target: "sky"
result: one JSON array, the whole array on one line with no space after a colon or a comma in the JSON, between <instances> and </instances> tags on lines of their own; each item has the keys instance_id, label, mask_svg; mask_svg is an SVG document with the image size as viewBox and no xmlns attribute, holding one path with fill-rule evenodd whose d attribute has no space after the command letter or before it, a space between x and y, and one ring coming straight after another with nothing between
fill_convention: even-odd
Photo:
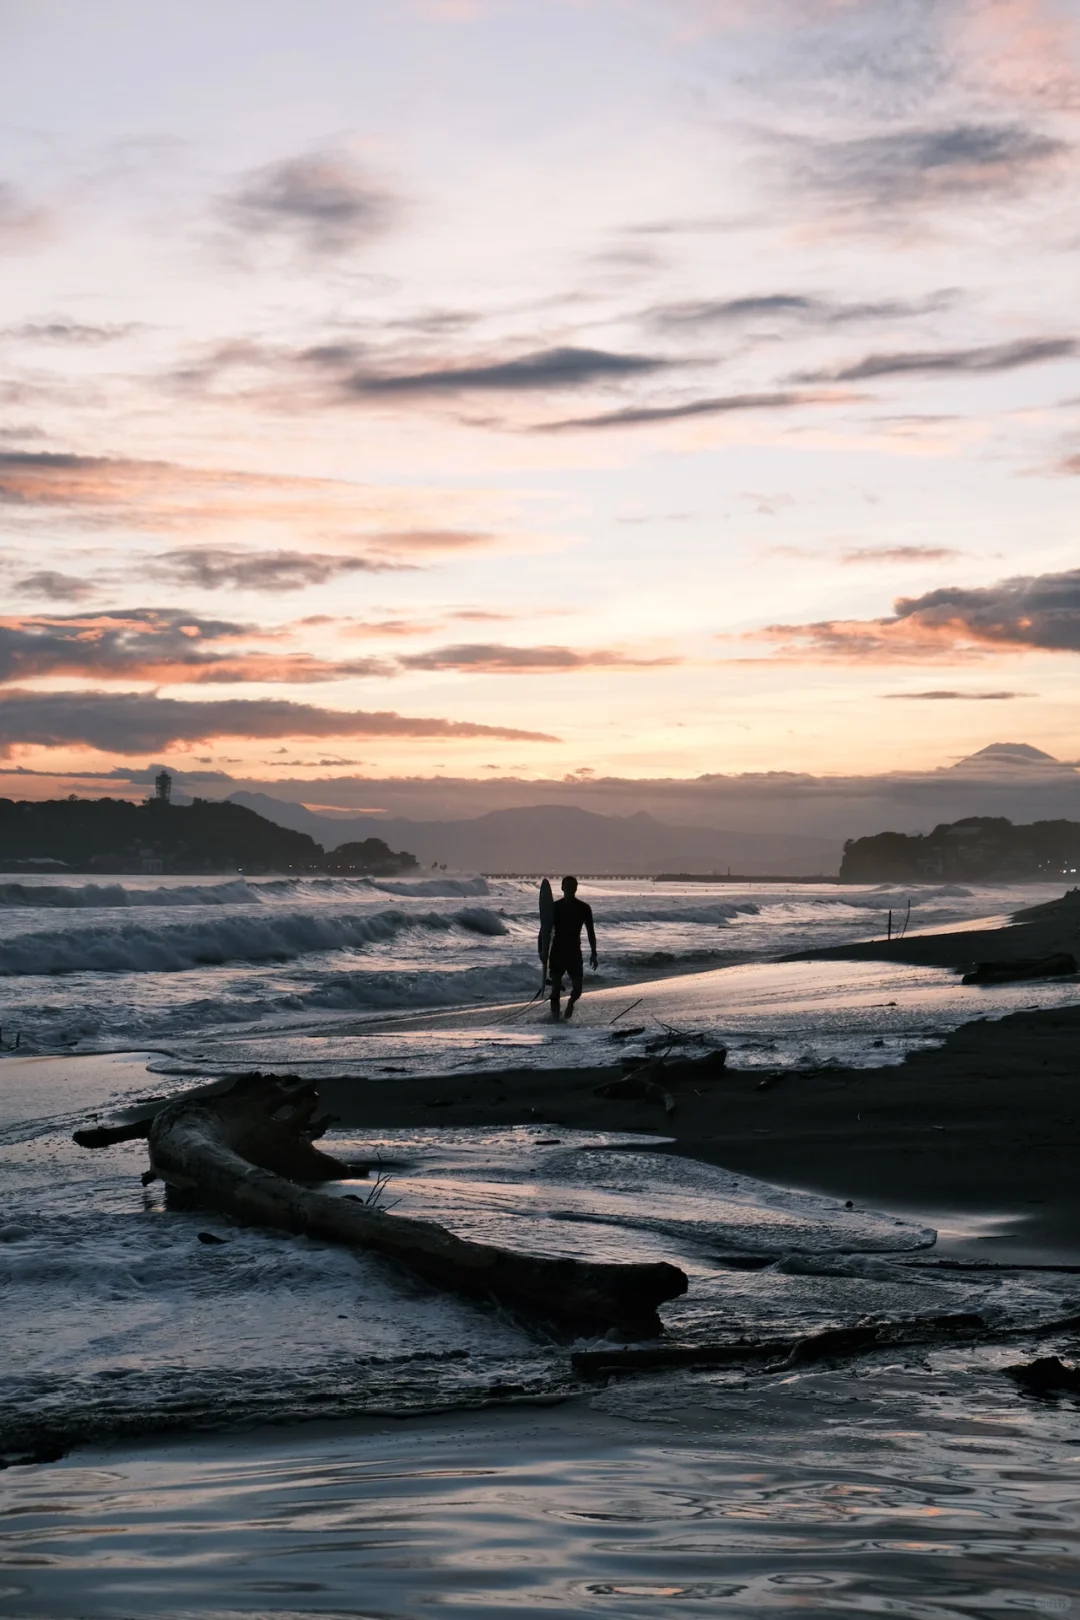
<instances>
[{"instance_id":1,"label":"sky","mask_svg":"<svg viewBox=\"0 0 1080 1620\"><path fill-rule=\"evenodd\" d=\"M215 796L237 781L356 810L389 806L385 782L437 783L625 782L688 781L792 771L823 779L934 771L1006 738L1073 760L1080 625L1080 317L1080 0L262 0L152 8L132 0L0 0L0 793L41 798L67 790L141 792L152 764Z\"/></svg>"}]
</instances>

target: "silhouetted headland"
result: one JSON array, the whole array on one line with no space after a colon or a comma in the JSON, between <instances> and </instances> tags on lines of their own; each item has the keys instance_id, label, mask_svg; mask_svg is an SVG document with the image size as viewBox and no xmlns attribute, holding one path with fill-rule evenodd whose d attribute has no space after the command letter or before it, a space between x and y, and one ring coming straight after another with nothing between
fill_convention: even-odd
<instances>
[{"instance_id":1,"label":"silhouetted headland","mask_svg":"<svg viewBox=\"0 0 1080 1620\"><path fill-rule=\"evenodd\" d=\"M190 804L176 804L160 796L140 804L118 799L23 801L0 799L0 869L10 872L74 871L107 874L320 873L347 875L392 875L417 868L414 855L395 851L377 837L343 844L329 853L309 835L286 829L239 804L195 799Z\"/></svg>"},{"instance_id":2,"label":"silhouetted headland","mask_svg":"<svg viewBox=\"0 0 1080 1620\"><path fill-rule=\"evenodd\" d=\"M845 842L839 881L853 883L910 882L974 882L1054 880L1076 874L1080 867L1080 822L1052 820L1017 826L1004 817L969 817L955 823L939 824L927 835L910 835L890 831Z\"/></svg>"}]
</instances>

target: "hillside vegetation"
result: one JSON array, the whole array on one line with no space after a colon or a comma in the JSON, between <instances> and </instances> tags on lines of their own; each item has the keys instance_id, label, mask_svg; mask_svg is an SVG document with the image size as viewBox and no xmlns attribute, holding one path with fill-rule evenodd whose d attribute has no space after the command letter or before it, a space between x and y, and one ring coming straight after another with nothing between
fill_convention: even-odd
<instances>
[{"instance_id":1,"label":"hillside vegetation","mask_svg":"<svg viewBox=\"0 0 1080 1620\"><path fill-rule=\"evenodd\" d=\"M1075 875L1080 865L1080 823L1064 820L1041 821L1019 826L1002 817L974 817L938 826L925 836L886 832L846 842L840 872L841 882L897 882L1054 880Z\"/></svg>"},{"instance_id":2,"label":"hillside vegetation","mask_svg":"<svg viewBox=\"0 0 1080 1620\"><path fill-rule=\"evenodd\" d=\"M157 799L138 804L116 799L70 800L28 801L0 800L0 866L7 870L50 869L108 873L323 872L382 875L409 870L418 864L411 854L393 851L379 838L343 845L328 854L311 836L279 826L242 805L197 799L183 806Z\"/></svg>"}]
</instances>

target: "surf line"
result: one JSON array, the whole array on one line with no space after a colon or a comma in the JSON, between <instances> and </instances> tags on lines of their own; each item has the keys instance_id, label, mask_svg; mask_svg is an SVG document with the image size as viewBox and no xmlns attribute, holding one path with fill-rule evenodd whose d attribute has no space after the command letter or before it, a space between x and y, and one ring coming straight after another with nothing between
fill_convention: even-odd
<instances>
[{"instance_id":1,"label":"surf line","mask_svg":"<svg viewBox=\"0 0 1080 1620\"><path fill-rule=\"evenodd\" d=\"M613 1024L637 1006L640 1005L644 998L640 997L624 1008L609 1021L609 1025Z\"/></svg>"}]
</instances>

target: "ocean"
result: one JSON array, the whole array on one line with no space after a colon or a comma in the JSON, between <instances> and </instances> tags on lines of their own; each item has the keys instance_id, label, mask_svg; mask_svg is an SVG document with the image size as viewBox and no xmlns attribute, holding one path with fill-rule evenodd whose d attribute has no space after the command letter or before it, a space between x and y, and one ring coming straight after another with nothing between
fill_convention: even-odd
<instances>
[{"instance_id":1,"label":"ocean","mask_svg":"<svg viewBox=\"0 0 1080 1620\"><path fill-rule=\"evenodd\" d=\"M532 996L538 986L536 885L530 881L444 875L396 880L334 879L37 878L0 880L0 1031L7 1049L19 1036L21 1052L100 1052L148 1047L178 1057L230 1043L239 1057L269 1040L279 1062L283 1041L341 1039L353 1024L379 1015L514 1004ZM820 992L804 973L795 1027L783 1028L780 1007L793 997L770 964L787 953L885 934L890 910L895 927L932 931L1005 915L1048 896L1046 885L981 888L696 883L659 885L640 879L591 882L582 887L596 914L601 961L599 975L586 974L588 990L613 990L738 966L743 974L725 980L722 1004L698 1007L734 1048L772 1040L768 1062L832 1055L871 1060L837 995L837 964L820 977ZM884 1033L908 1041L971 1016L971 992L943 998L933 990L952 987L948 976L903 974L889 981L913 990ZM884 981L874 967L862 975L868 996ZM427 1048L414 1059L402 1051L402 1066L438 1061ZM558 1062L573 1058L556 1044ZM1042 992L1025 988L1025 1003Z\"/></svg>"},{"instance_id":2,"label":"ocean","mask_svg":"<svg viewBox=\"0 0 1080 1620\"><path fill-rule=\"evenodd\" d=\"M686 1604L711 1612L982 1614L1080 1599L1080 1423L1072 1407L1025 1402L1001 1374L1018 1347L901 1353L854 1370L667 1374L585 1390L569 1356L598 1344L432 1288L376 1257L167 1207L159 1185L143 1189L144 1143L85 1153L70 1138L86 1119L209 1076L252 1069L397 1081L403 1075L609 1063L631 1051L727 1049L733 1067L884 1066L971 1018L1076 999L1071 982L977 989L938 969L781 961L798 950L884 934L888 917L912 930L965 926L1050 897L1046 886L839 889L836 885L589 883L601 958L573 1024L551 1025L537 999L535 884L442 874L397 881L18 878L0 882L0 1450L13 1465L0 1475L0 1615L420 1614L444 1605L459 1613L655 1615ZM383 1164L389 1207L530 1252L675 1261L690 1277L689 1293L662 1311L668 1333L684 1342L787 1336L858 1323L970 1312L1015 1334L1080 1310L1080 1278L1064 1272L944 1273L913 1267L938 1241L925 1219L865 1209L656 1151L655 1137L558 1129L536 1126L330 1131L330 1152ZM761 1259L753 1271L727 1263L740 1250Z\"/></svg>"}]
</instances>

